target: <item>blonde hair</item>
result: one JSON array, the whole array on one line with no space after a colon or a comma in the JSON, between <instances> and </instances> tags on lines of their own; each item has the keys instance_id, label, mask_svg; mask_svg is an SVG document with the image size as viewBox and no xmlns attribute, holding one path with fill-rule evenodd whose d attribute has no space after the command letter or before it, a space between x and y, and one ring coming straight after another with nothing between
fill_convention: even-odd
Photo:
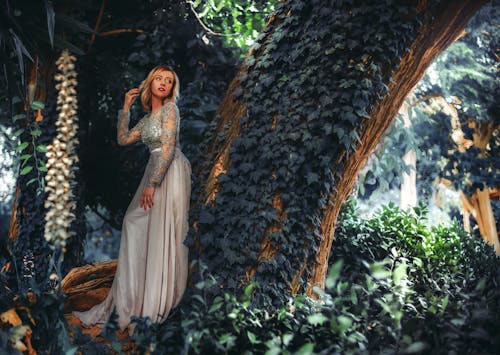
<instances>
[{"instance_id":1,"label":"blonde hair","mask_svg":"<svg viewBox=\"0 0 500 355\"><path fill-rule=\"evenodd\" d=\"M158 65L151 70L144 81L140 84L139 89L141 93L141 103L143 107L146 112L150 112L152 108L151 99L151 83L153 79L154 75L161 71L168 71L172 73L174 77L174 82L169 96L165 98L164 102L161 104L165 104L166 101L173 101L175 104L179 96L179 79L173 68L167 65Z\"/></svg>"}]
</instances>

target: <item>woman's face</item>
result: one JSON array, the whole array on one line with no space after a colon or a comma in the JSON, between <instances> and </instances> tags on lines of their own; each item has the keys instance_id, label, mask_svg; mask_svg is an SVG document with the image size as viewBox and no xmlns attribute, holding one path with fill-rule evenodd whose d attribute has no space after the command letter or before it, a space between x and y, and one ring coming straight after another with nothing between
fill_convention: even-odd
<instances>
[{"instance_id":1,"label":"woman's face","mask_svg":"<svg viewBox=\"0 0 500 355\"><path fill-rule=\"evenodd\" d=\"M162 100L169 97L174 85L174 76L172 72L166 70L162 70L153 75L153 79L151 83L151 91L152 95L158 97Z\"/></svg>"}]
</instances>

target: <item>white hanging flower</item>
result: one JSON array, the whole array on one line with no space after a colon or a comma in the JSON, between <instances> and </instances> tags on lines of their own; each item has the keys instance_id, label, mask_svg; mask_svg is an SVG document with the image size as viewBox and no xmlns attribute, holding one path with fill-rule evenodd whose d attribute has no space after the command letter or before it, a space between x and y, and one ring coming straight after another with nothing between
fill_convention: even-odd
<instances>
[{"instance_id":1,"label":"white hanging flower","mask_svg":"<svg viewBox=\"0 0 500 355\"><path fill-rule=\"evenodd\" d=\"M78 126L76 88L77 82L74 62L76 58L65 49L56 63L60 72L55 75L55 80L59 82L55 87L58 91L57 104L57 109L59 113L56 125L58 134L47 147L47 163L46 186L47 198L44 205L47 209L45 217L45 239L55 245L60 245L65 252L66 241L75 233L68 231L75 216L71 211L76 208L76 204L73 200L74 195L71 189L77 183L74 181L78 158L75 152L78 141L76 137Z\"/></svg>"}]
</instances>

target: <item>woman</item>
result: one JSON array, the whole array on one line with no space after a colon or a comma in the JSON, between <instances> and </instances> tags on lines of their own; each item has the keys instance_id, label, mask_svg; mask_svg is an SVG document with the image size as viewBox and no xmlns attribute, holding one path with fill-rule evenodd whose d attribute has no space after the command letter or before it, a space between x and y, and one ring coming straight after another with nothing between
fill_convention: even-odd
<instances>
[{"instance_id":1,"label":"woman","mask_svg":"<svg viewBox=\"0 0 500 355\"><path fill-rule=\"evenodd\" d=\"M180 117L176 102L179 95L179 80L173 69L167 66L158 66L152 69L139 88L133 88L126 93L123 109L119 110L117 140L119 145L127 145L140 140L147 145L150 151L149 160L138 188L124 216L118 262L114 280L106 299L101 303L84 312L71 312L80 319L84 327L91 327L96 324L106 322L114 307L118 315L118 321L121 331L128 327L131 336L136 325L131 323L131 316L149 316L153 322L161 322L166 319L171 309L178 305L186 287L188 268L188 248L182 243L188 231L188 216L191 188L191 167L189 161L182 152L179 139ZM132 129L128 130L129 118L129 109L140 93L143 108L148 112Z\"/></svg>"}]
</instances>

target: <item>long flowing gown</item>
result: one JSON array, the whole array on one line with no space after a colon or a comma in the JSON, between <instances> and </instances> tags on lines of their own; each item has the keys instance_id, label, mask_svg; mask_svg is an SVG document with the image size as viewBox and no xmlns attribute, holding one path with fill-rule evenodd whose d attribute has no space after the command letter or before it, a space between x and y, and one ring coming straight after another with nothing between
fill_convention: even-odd
<instances>
[{"instance_id":1,"label":"long flowing gown","mask_svg":"<svg viewBox=\"0 0 500 355\"><path fill-rule=\"evenodd\" d=\"M111 288L105 300L85 312L73 311L72 313L81 320L83 327L90 327L107 322L114 306L118 315L118 321L121 331L128 327L129 335L133 334L135 324L131 323L131 316L149 316L153 322L161 323L166 319L171 309L178 305L186 288L188 269L188 248L183 243L189 227L188 217L191 189L191 164L182 152L179 139L180 117L176 104L168 101L157 113L147 114L129 131L129 114L120 110L118 114L118 125L117 140L120 145L130 144L140 139L149 147L150 155L146 168L138 188L124 216L120 246L116 272ZM145 211L139 204L145 186L155 186L153 206Z\"/></svg>"}]
</instances>

